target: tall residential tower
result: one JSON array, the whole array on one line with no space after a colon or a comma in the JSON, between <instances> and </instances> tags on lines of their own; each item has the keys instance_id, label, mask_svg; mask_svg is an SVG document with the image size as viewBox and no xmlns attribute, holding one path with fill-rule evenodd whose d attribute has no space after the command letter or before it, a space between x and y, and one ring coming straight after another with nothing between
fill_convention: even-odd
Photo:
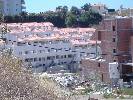
<instances>
[{"instance_id":1,"label":"tall residential tower","mask_svg":"<svg viewBox=\"0 0 133 100\"><path fill-rule=\"evenodd\" d=\"M23 5L25 5L25 1L23 0L0 0L0 12L5 15L17 15L26 9L27 8Z\"/></svg>"}]
</instances>

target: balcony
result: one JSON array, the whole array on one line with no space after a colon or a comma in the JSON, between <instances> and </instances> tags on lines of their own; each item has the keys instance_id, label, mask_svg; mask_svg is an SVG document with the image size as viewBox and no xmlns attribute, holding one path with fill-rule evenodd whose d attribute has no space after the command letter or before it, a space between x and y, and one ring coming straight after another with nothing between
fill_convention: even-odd
<instances>
[{"instance_id":1,"label":"balcony","mask_svg":"<svg viewBox=\"0 0 133 100\"><path fill-rule=\"evenodd\" d=\"M21 0L21 4L25 4L25 1L23 0Z\"/></svg>"},{"instance_id":2,"label":"balcony","mask_svg":"<svg viewBox=\"0 0 133 100\"><path fill-rule=\"evenodd\" d=\"M22 10L25 9L27 8L25 6L21 6Z\"/></svg>"}]
</instances>

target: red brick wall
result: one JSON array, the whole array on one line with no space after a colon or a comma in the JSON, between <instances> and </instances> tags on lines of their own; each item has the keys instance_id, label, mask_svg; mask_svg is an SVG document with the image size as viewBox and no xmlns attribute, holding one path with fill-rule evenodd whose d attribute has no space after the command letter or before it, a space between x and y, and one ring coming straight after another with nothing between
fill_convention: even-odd
<instances>
[{"instance_id":1,"label":"red brick wall","mask_svg":"<svg viewBox=\"0 0 133 100\"><path fill-rule=\"evenodd\" d=\"M96 40L98 40L98 31L102 31L100 32L101 36L101 44L100 44L102 51L103 54L107 54L105 55L103 55L103 59L106 59L106 62L101 62L100 65L102 66L98 67L98 63L100 62L96 61L84 60L82 62L82 66L86 67L87 68L93 70L97 70L95 71L100 72L101 76L103 73L103 81L108 82L110 82L109 75L108 65L109 63L114 61L115 59L117 62L121 62L130 60L130 55L128 56L123 55L122 53L126 54L130 53L130 49L132 54L132 60L133 58L133 37L131 38L132 34L133 36L133 31L130 30L133 29L132 20L133 22L132 18L122 18L122 19L104 20L101 23L94 34L93 38L91 39ZM116 49L117 51L116 55L113 54L113 49ZM116 39L116 42L113 42L113 37L117 38ZM115 26L115 31L113 31L113 26ZM133 63L133 60L132 61Z\"/></svg>"},{"instance_id":2,"label":"red brick wall","mask_svg":"<svg viewBox=\"0 0 133 100\"><path fill-rule=\"evenodd\" d=\"M104 54L108 54L102 58L104 58L108 61L106 62L113 62L115 60L119 60L119 62L121 62L125 60L127 60L130 58L128 57L123 57L122 55L116 56L114 56L113 51L113 49L116 49L117 50L117 54L123 53L127 52L126 53L130 51L130 38L133 33L131 32L132 26L132 19L130 18L124 18L120 19L106 20L105 20L102 22L97 31L95 34L98 36L98 31L101 31L101 43L102 53ZM116 42L113 42L113 38L115 37L116 38ZM113 26L115 26L115 31L113 31Z\"/></svg>"},{"instance_id":3,"label":"red brick wall","mask_svg":"<svg viewBox=\"0 0 133 100\"><path fill-rule=\"evenodd\" d=\"M131 38L131 50L132 60L132 64L133 62L133 35Z\"/></svg>"},{"instance_id":4,"label":"red brick wall","mask_svg":"<svg viewBox=\"0 0 133 100\"><path fill-rule=\"evenodd\" d=\"M117 20L117 24L118 30L117 28L118 32L118 52L121 53L123 52L128 53L130 52L130 38L133 34L131 30L132 28L132 18L127 18L129 19L125 18L127 19L119 19ZM118 58L120 62L126 61L127 63L130 59L130 56L125 56L127 57L122 56L118 56L120 57Z\"/></svg>"},{"instance_id":5,"label":"red brick wall","mask_svg":"<svg viewBox=\"0 0 133 100\"><path fill-rule=\"evenodd\" d=\"M104 62L101 62L89 60L82 60L82 65L80 66L84 67L84 71L86 68L90 71L97 71L95 72L99 73L100 77L101 75L101 80L105 81L103 82L110 82L109 73L109 67L108 63ZM103 79L102 79L102 75L103 75ZM100 67L99 65L100 62Z\"/></svg>"},{"instance_id":6,"label":"red brick wall","mask_svg":"<svg viewBox=\"0 0 133 100\"><path fill-rule=\"evenodd\" d=\"M131 29L132 27L132 18L123 18L121 19L117 19L117 25L118 29Z\"/></svg>"}]
</instances>

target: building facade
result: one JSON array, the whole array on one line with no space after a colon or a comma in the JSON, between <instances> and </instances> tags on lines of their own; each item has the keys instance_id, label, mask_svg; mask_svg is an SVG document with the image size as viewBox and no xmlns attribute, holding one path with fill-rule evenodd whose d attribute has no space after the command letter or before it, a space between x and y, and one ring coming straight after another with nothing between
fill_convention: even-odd
<instances>
[{"instance_id":1,"label":"building facade","mask_svg":"<svg viewBox=\"0 0 133 100\"><path fill-rule=\"evenodd\" d=\"M121 8L118 10L118 14L121 16L128 16L133 17L133 8Z\"/></svg>"},{"instance_id":2,"label":"building facade","mask_svg":"<svg viewBox=\"0 0 133 100\"><path fill-rule=\"evenodd\" d=\"M25 1L23 0L0 0L0 10L2 14L7 15L18 15L19 14L27 8L23 5L25 5Z\"/></svg>"},{"instance_id":3,"label":"building facade","mask_svg":"<svg viewBox=\"0 0 133 100\"><path fill-rule=\"evenodd\" d=\"M91 6L93 11L97 12L102 15L104 15L108 13L108 9L105 4L94 4L92 5Z\"/></svg>"},{"instance_id":4,"label":"building facade","mask_svg":"<svg viewBox=\"0 0 133 100\"><path fill-rule=\"evenodd\" d=\"M86 63L87 61L87 67L90 65L91 65L90 67L94 68L95 71L95 67L100 70L97 71L99 72L101 76L103 81L107 82L108 79L108 83L109 82L113 81L111 76L110 70L109 68L113 68L116 70L117 68L117 72L119 71L120 77L119 78L123 78L125 82L126 81L128 80L125 77L126 74L132 73L132 67L126 67L129 65L127 64L132 62L131 48L131 38L133 34L133 29L132 18L130 17L116 17L112 18L108 18L103 20L100 24L96 32L94 37L93 38L94 40L98 40L101 41L100 47L101 47L102 52L101 59L105 60L105 62L100 62L100 58L97 60L96 58L93 62L93 64L92 65L92 59L90 64L90 62L90 60L83 60L83 65L85 61ZM115 72L114 71L114 75L117 74L117 75L115 76L119 76L118 73ZM105 64L101 67L103 68L98 67L102 65L102 63L104 63ZM126 70L130 70L131 71L126 71ZM95 64L96 62L97 64L97 65ZM116 67L115 65L116 62ZM118 67L117 65L118 63ZM85 66L84 64L83 66ZM114 69L110 69L112 70ZM116 78L118 79L118 77Z\"/></svg>"},{"instance_id":5,"label":"building facade","mask_svg":"<svg viewBox=\"0 0 133 100\"><path fill-rule=\"evenodd\" d=\"M28 23L8 24L8 29L9 27L10 32L6 34L6 47L11 49L13 54L21 59L30 66L32 66L32 69L37 72L39 72L46 71L48 67L60 65L65 65L70 68L76 66L77 68L80 63L82 58L90 57L91 58L95 57L96 52L99 52L97 53L101 54L101 50L100 47L97 46L97 50L96 48L96 44L100 44L100 42L98 40L97 42L89 39L94 35L95 29L91 28L67 28L59 29L54 27L53 24L47 22L43 23Z\"/></svg>"}]
</instances>

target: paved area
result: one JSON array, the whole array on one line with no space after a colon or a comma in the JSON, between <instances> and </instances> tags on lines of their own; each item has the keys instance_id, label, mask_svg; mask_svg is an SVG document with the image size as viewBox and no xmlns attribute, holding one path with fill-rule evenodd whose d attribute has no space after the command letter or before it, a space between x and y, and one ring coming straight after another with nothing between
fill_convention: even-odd
<instances>
[{"instance_id":1,"label":"paved area","mask_svg":"<svg viewBox=\"0 0 133 100\"><path fill-rule=\"evenodd\" d=\"M92 95L91 94L90 98L94 98L95 99L90 99L91 100L133 100L133 99L106 99L101 96L103 95L94 95L96 94ZM68 100L89 100L89 99L89 95L77 95L72 97Z\"/></svg>"},{"instance_id":2,"label":"paved area","mask_svg":"<svg viewBox=\"0 0 133 100\"><path fill-rule=\"evenodd\" d=\"M95 100L104 100L102 96L98 95L97 96L91 95L92 96L86 95L78 95L71 97L71 99L69 100L89 100L89 98L96 98L94 99L93 100L97 99Z\"/></svg>"}]
</instances>

